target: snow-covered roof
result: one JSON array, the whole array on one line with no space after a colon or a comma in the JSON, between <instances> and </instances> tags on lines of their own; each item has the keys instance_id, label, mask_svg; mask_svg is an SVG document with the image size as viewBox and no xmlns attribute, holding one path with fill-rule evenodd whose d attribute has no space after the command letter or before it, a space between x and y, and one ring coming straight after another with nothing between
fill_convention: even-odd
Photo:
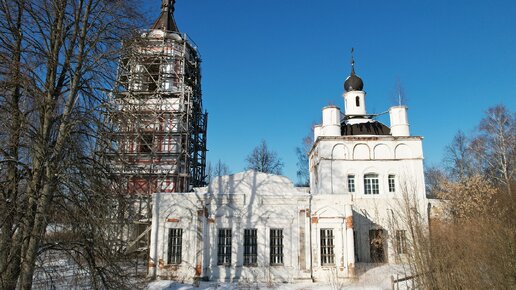
<instances>
[{"instance_id":1,"label":"snow-covered roof","mask_svg":"<svg viewBox=\"0 0 516 290\"><path fill-rule=\"evenodd\" d=\"M287 177L278 175L264 173L252 170L241 172L235 174L216 177L211 181L208 187L208 192L216 195L221 194L249 194L272 195L306 194L301 189L297 189Z\"/></svg>"}]
</instances>

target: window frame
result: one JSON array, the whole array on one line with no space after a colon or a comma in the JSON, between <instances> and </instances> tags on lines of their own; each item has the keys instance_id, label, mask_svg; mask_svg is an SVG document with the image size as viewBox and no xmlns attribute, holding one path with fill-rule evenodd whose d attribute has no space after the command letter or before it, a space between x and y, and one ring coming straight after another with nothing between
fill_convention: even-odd
<instances>
[{"instance_id":1,"label":"window frame","mask_svg":"<svg viewBox=\"0 0 516 290\"><path fill-rule=\"evenodd\" d=\"M335 266L335 251L334 253L335 242L334 244L335 237L333 233L333 228L321 228L320 231L320 248L321 262L321 266Z\"/></svg>"},{"instance_id":2,"label":"window frame","mask_svg":"<svg viewBox=\"0 0 516 290\"><path fill-rule=\"evenodd\" d=\"M353 193L357 192L356 191L356 176L353 174L348 174L347 178L348 192Z\"/></svg>"},{"instance_id":3,"label":"window frame","mask_svg":"<svg viewBox=\"0 0 516 290\"><path fill-rule=\"evenodd\" d=\"M380 194L379 185L379 175L375 173L364 174L364 194L367 195L378 195Z\"/></svg>"},{"instance_id":4,"label":"window frame","mask_svg":"<svg viewBox=\"0 0 516 290\"><path fill-rule=\"evenodd\" d=\"M249 267L257 266L258 250L257 251L258 246L257 237L257 229L255 228L250 228L248 229L244 229L244 244L243 261L243 265Z\"/></svg>"},{"instance_id":5,"label":"window frame","mask_svg":"<svg viewBox=\"0 0 516 290\"><path fill-rule=\"evenodd\" d=\"M138 137L138 153L149 154L147 153L152 153L154 148L154 136L151 134L144 134Z\"/></svg>"},{"instance_id":6,"label":"window frame","mask_svg":"<svg viewBox=\"0 0 516 290\"><path fill-rule=\"evenodd\" d=\"M183 229L181 228L169 228L168 235L168 243L167 264L172 264L177 265L181 264L182 260L182 241Z\"/></svg>"},{"instance_id":7,"label":"window frame","mask_svg":"<svg viewBox=\"0 0 516 290\"><path fill-rule=\"evenodd\" d=\"M231 228L218 228L217 257L217 265L223 265L227 266L231 265L232 247L232 232Z\"/></svg>"},{"instance_id":8,"label":"window frame","mask_svg":"<svg viewBox=\"0 0 516 290\"><path fill-rule=\"evenodd\" d=\"M283 265L284 263L283 244L283 237L284 237L282 228L271 228L270 231L270 248L269 246L270 254L270 259L269 261L271 266Z\"/></svg>"},{"instance_id":9,"label":"window frame","mask_svg":"<svg viewBox=\"0 0 516 290\"><path fill-rule=\"evenodd\" d=\"M396 179L394 174L389 174L388 177L388 189L389 193L395 193L396 191Z\"/></svg>"},{"instance_id":10,"label":"window frame","mask_svg":"<svg viewBox=\"0 0 516 290\"><path fill-rule=\"evenodd\" d=\"M407 245L406 230L396 230L395 234L396 244L396 253L399 255L408 253L407 252Z\"/></svg>"}]
</instances>

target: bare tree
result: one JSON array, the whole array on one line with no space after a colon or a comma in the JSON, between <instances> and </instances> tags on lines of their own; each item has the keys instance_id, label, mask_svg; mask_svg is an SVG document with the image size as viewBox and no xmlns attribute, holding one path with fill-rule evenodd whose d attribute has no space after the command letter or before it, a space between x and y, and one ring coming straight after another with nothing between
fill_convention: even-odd
<instances>
[{"instance_id":1,"label":"bare tree","mask_svg":"<svg viewBox=\"0 0 516 290\"><path fill-rule=\"evenodd\" d=\"M230 172L228 165L223 162L219 159L215 165L212 165L211 162L208 162L206 172L207 179L206 182L208 183L210 182L212 178L219 176L227 175L231 173Z\"/></svg>"},{"instance_id":2,"label":"bare tree","mask_svg":"<svg viewBox=\"0 0 516 290\"><path fill-rule=\"evenodd\" d=\"M446 146L445 153L444 162L447 170L450 176L456 180L460 180L469 177L473 175L474 167L473 157L471 153L470 142L469 138L461 131L459 130L454 137L450 145Z\"/></svg>"},{"instance_id":3,"label":"bare tree","mask_svg":"<svg viewBox=\"0 0 516 290\"><path fill-rule=\"evenodd\" d=\"M510 113L504 105L498 105L490 108L486 111L486 115L481 121L479 127L480 134L472 140L471 147L472 154L478 162L478 165L484 168L484 173L493 181L506 187L508 193L511 194L510 182L514 180L514 176L516 160L516 117L514 112Z\"/></svg>"},{"instance_id":4,"label":"bare tree","mask_svg":"<svg viewBox=\"0 0 516 290\"><path fill-rule=\"evenodd\" d=\"M400 106L405 105L406 105L407 101L407 97L406 94L405 89L402 84L400 79L399 78L396 82L395 88L394 91L394 98L393 96L394 102L395 104Z\"/></svg>"},{"instance_id":5,"label":"bare tree","mask_svg":"<svg viewBox=\"0 0 516 290\"><path fill-rule=\"evenodd\" d=\"M514 206L516 201L491 184L485 176L474 175L458 182L446 180L442 186L443 192L437 192L440 202L433 200L428 225L426 219L425 205L416 200L410 183L401 185L402 196L399 200L398 214L393 222L394 226L405 228L408 234L408 260L410 268L410 275L415 280L417 289L513 289L516 285L516 251L514 251L516 236Z\"/></svg>"},{"instance_id":6,"label":"bare tree","mask_svg":"<svg viewBox=\"0 0 516 290\"><path fill-rule=\"evenodd\" d=\"M434 223L432 234L431 264L434 271L433 281L427 281L428 285L434 285L441 288L449 287L454 288L481 289L497 288L504 289L510 289L516 287L515 273L515 267L516 252L512 250L515 246L515 217L512 210L515 200L511 199L498 188L494 187L486 177L476 175L460 182L446 184L445 191L439 194L450 214L444 219L440 219Z\"/></svg>"},{"instance_id":7,"label":"bare tree","mask_svg":"<svg viewBox=\"0 0 516 290\"><path fill-rule=\"evenodd\" d=\"M435 166L425 168L425 183L426 193L427 197L436 198L437 193L442 191L446 181L449 181L444 171L439 168Z\"/></svg>"},{"instance_id":8,"label":"bare tree","mask_svg":"<svg viewBox=\"0 0 516 290\"><path fill-rule=\"evenodd\" d=\"M480 123L478 133L468 138L465 134L459 131L451 144L447 147L445 160L448 176L437 168L430 168L426 170L427 189L432 196L440 199L432 201L430 216L430 236L416 236L410 257L412 272L417 274L418 288L429 289L453 288L470 289L511 289L516 287L516 244L516 215L514 210L516 201L512 194L514 187L515 134L514 115L504 106L500 105L488 109L485 116ZM411 233L424 226L415 219L405 223ZM409 212L412 206L404 204L402 212Z\"/></svg>"},{"instance_id":9,"label":"bare tree","mask_svg":"<svg viewBox=\"0 0 516 290\"><path fill-rule=\"evenodd\" d=\"M427 205L423 203L425 201L419 198L417 183L413 180L400 180L400 191L401 195L399 199L393 204L396 214L392 214L389 221L392 233L400 229L406 230L407 234L406 247L407 255L409 263L409 275L417 277L420 274L429 275L428 279L432 280L431 259L430 237L426 209ZM397 239L393 235L392 240L394 247L400 246ZM397 252L395 251L397 258L401 258Z\"/></svg>"},{"instance_id":10,"label":"bare tree","mask_svg":"<svg viewBox=\"0 0 516 290\"><path fill-rule=\"evenodd\" d=\"M230 174L230 171L228 165L223 162L219 159L215 165L213 169L213 176L221 176Z\"/></svg>"},{"instance_id":11,"label":"bare tree","mask_svg":"<svg viewBox=\"0 0 516 290\"><path fill-rule=\"evenodd\" d=\"M89 283L94 288L124 286L113 279L117 268L109 258L111 254L103 241L101 217L108 209L109 181L104 178L105 169L92 153L98 141L97 130L101 126L99 108L115 75L115 63L120 47L121 40L134 31L133 21L136 15L131 9L131 1L83 0L13 0L0 2L0 117L3 129L0 138L1 187L0 194L0 289L31 289L38 259L47 251L56 250L70 254L78 265L89 273ZM62 223L61 234L47 233L48 225Z\"/></svg>"},{"instance_id":12,"label":"bare tree","mask_svg":"<svg viewBox=\"0 0 516 290\"><path fill-rule=\"evenodd\" d=\"M516 217L514 210L516 200L512 194L514 185L515 135L514 115L504 106L499 105L488 109L485 117L481 120L478 133L468 138L465 134L459 131L447 148L445 159L448 176L436 168L427 169L426 174L427 187L431 196L440 199L431 207L430 222L431 235L427 238L423 236L417 238L420 247L414 248L410 258L413 272L420 274L417 278L420 288L430 288L437 289L446 288L487 289L491 288L510 289L516 287L516 270L515 233ZM409 228L416 229L421 227L420 223L406 223ZM407 212L410 207L405 206Z\"/></svg>"},{"instance_id":13,"label":"bare tree","mask_svg":"<svg viewBox=\"0 0 516 290\"><path fill-rule=\"evenodd\" d=\"M514 180L514 174L516 159L516 132L515 113L509 111L504 105L498 105L487 110L485 116L481 121L478 127L478 133L468 138L461 130L456 134L451 144L446 147L444 162L450 177L455 180L459 180L471 177L477 174L482 174L488 177L491 182L505 186L509 194L511 194L510 182Z\"/></svg>"},{"instance_id":14,"label":"bare tree","mask_svg":"<svg viewBox=\"0 0 516 290\"><path fill-rule=\"evenodd\" d=\"M211 182L213 174L213 167L211 163L211 161L207 161L206 169L205 174L205 183L208 184Z\"/></svg>"},{"instance_id":15,"label":"bare tree","mask_svg":"<svg viewBox=\"0 0 516 290\"><path fill-rule=\"evenodd\" d=\"M296 148L296 153L298 160L296 164L297 165L297 169L296 173L298 178L298 185L303 186L309 186L309 165L308 154L313 144L313 138L309 135L302 139L302 144Z\"/></svg>"},{"instance_id":16,"label":"bare tree","mask_svg":"<svg viewBox=\"0 0 516 290\"><path fill-rule=\"evenodd\" d=\"M254 170L266 173L281 174L284 164L278 156L276 152L270 150L265 140L262 140L260 144L252 150L252 151L246 158L246 170Z\"/></svg>"}]
</instances>

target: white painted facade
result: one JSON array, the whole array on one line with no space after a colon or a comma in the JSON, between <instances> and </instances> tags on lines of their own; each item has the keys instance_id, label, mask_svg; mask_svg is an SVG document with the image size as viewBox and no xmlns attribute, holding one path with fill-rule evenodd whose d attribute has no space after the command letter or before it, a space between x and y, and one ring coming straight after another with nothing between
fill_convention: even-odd
<instances>
[{"instance_id":1,"label":"white painted facade","mask_svg":"<svg viewBox=\"0 0 516 290\"><path fill-rule=\"evenodd\" d=\"M345 92L346 107L351 109L342 117L338 106L323 107L321 125L315 127L313 146L309 154L310 188L296 188L286 177L251 171L216 178L208 186L189 193L155 193L149 267L151 276L187 281L198 279L222 281L276 281L291 282L304 279L323 281L337 277L342 279L354 277L355 262L382 262L395 263L404 260L404 244L409 234L399 222L404 195L416 201L421 213L427 212L427 203L424 183L422 137L410 136L406 107L398 106L390 109L391 127L380 124L365 113L365 91L352 91ZM175 255L168 248L178 240L171 240L172 232L181 228L181 253L178 261L170 258ZM282 230L279 240L282 246L278 247L278 230ZM281 256L273 255L280 248ZM256 245L256 251L249 250Z\"/></svg>"},{"instance_id":2,"label":"white painted facade","mask_svg":"<svg viewBox=\"0 0 516 290\"><path fill-rule=\"evenodd\" d=\"M349 196L341 195L337 198L325 196L310 196L307 188L296 188L286 177L267 174L254 171L248 171L218 178L207 187L188 193L155 193L153 203L154 207L151 237L150 265L151 276L190 281L197 276L209 280L232 281L274 281L291 282L314 277L320 280L326 279L330 270L339 268L338 276L345 279L351 273L348 264L353 265L353 254L345 250L353 244L346 227L346 219L351 213ZM318 243L312 242L320 239L320 229L332 228L335 244L342 245L334 248L334 261L329 265L322 265ZM257 239L256 263L247 266L244 260L244 229L256 229ZM171 229L182 229L182 250L180 263L170 263L169 234ZM219 263L219 233L221 229L231 229L231 263ZM271 264L271 231L275 229L282 229L282 263ZM311 265L309 248L313 249L313 261ZM326 201L331 198L331 205Z\"/></svg>"},{"instance_id":3,"label":"white painted facade","mask_svg":"<svg viewBox=\"0 0 516 290\"><path fill-rule=\"evenodd\" d=\"M369 242L369 230L383 229L388 238L391 230L405 230L394 225L390 215L398 213L405 193L411 194L420 201L420 212L425 212L426 199L425 194L421 137L410 137L346 136L334 137L320 136L316 142L310 156L311 192L314 196L325 195L331 203L332 196L349 196L353 206L353 220L356 243L355 256L358 262L372 262L370 254ZM365 194L365 177L370 174L377 175L378 183L378 194ZM396 261L392 240L387 238L384 246L385 254L385 261ZM389 176L394 177L394 189L389 188ZM354 178L354 193L348 184L349 178Z\"/></svg>"}]
</instances>

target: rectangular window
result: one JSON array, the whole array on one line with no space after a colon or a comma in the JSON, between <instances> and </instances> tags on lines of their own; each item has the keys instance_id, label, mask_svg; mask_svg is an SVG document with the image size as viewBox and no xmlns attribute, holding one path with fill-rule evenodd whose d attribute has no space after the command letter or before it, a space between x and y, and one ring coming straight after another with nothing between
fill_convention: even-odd
<instances>
[{"instance_id":1,"label":"rectangular window","mask_svg":"<svg viewBox=\"0 0 516 290\"><path fill-rule=\"evenodd\" d=\"M355 192L355 175L348 175L348 192Z\"/></svg>"},{"instance_id":2,"label":"rectangular window","mask_svg":"<svg viewBox=\"0 0 516 290\"><path fill-rule=\"evenodd\" d=\"M395 175L388 175L388 182L389 192L391 193L395 192Z\"/></svg>"},{"instance_id":3,"label":"rectangular window","mask_svg":"<svg viewBox=\"0 0 516 290\"><path fill-rule=\"evenodd\" d=\"M244 265L247 266L256 266L257 264L257 229L245 229L244 232Z\"/></svg>"},{"instance_id":4,"label":"rectangular window","mask_svg":"<svg viewBox=\"0 0 516 290\"><path fill-rule=\"evenodd\" d=\"M170 230L169 228L168 243L168 258L167 263L170 264L180 264L182 260L182 229L180 228L171 228Z\"/></svg>"},{"instance_id":5,"label":"rectangular window","mask_svg":"<svg viewBox=\"0 0 516 290\"><path fill-rule=\"evenodd\" d=\"M321 262L322 266L329 265L334 265L334 242L333 229L321 229L320 234L320 239L321 245L320 243L321 255Z\"/></svg>"},{"instance_id":6,"label":"rectangular window","mask_svg":"<svg viewBox=\"0 0 516 290\"><path fill-rule=\"evenodd\" d=\"M153 136L151 135L142 135L139 139L139 150L137 150L141 153L151 153L153 149Z\"/></svg>"},{"instance_id":7,"label":"rectangular window","mask_svg":"<svg viewBox=\"0 0 516 290\"><path fill-rule=\"evenodd\" d=\"M282 265L283 263L283 230L281 229L271 229L270 232L270 264L273 265Z\"/></svg>"},{"instance_id":8,"label":"rectangular window","mask_svg":"<svg viewBox=\"0 0 516 290\"><path fill-rule=\"evenodd\" d=\"M364 176L364 193L367 194L379 194L379 186L378 175L376 174L368 174Z\"/></svg>"},{"instance_id":9,"label":"rectangular window","mask_svg":"<svg viewBox=\"0 0 516 290\"><path fill-rule=\"evenodd\" d=\"M397 230L396 233L396 252L399 254L405 254L407 253L406 242L406 231L404 230Z\"/></svg>"},{"instance_id":10,"label":"rectangular window","mask_svg":"<svg viewBox=\"0 0 516 290\"><path fill-rule=\"evenodd\" d=\"M231 244L232 236L231 229L219 229L218 234L218 265L230 265L231 263Z\"/></svg>"}]
</instances>

